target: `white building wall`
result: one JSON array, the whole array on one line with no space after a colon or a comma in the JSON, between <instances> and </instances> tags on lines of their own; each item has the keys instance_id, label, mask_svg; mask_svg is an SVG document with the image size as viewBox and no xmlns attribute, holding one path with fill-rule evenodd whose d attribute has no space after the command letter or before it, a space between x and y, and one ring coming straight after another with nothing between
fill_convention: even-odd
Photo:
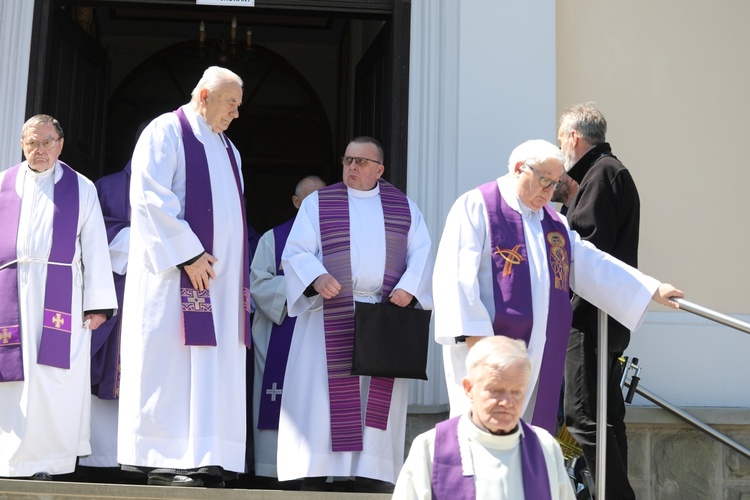
<instances>
[{"instance_id":1,"label":"white building wall","mask_svg":"<svg viewBox=\"0 0 750 500\"><path fill-rule=\"evenodd\" d=\"M409 117L408 195L417 202L424 214L433 242L433 253L439 243L445 218L453 202L460 194L507 172L507 159L512 149L527 139L540 138L556 141L555 64L555 0L526 0L522 2L491 0L412 0ZM433 343L428 374L429 382L413 382L410 393L411 411L447 409L447 397L439 347Z\"/></svg>"},{"instance_id":2,"label":"white building wall","mask_svg":"<svg viewBox=\"0 0 750 500\"><path fill-rule=\"evenodd\" d=\"M32 29L34 2L27 0L3 0L0 4L0 171L7 169L22 160L22 151L20 147L21 128L25 120L26 99Z\"/></svg>"}]
</instances>

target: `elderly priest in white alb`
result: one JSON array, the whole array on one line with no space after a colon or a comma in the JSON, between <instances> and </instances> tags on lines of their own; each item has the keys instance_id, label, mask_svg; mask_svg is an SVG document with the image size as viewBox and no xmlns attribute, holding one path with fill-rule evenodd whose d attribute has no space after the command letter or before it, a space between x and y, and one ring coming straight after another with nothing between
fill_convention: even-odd
<instances>
[{"instance_id":1,"label":"elderly priest in white alb","mask_svg":"<svg viewBox=\"0 0 750 500\"><path fill-rule=\"evenodd\" d=\"M502 336L482 338L469 352L466 362L468 371L461 383L471 407L465 414L437 424L435 428L416 437L397 482L393 498L399 500L574 500L575 496L559 444L545 429L529 425L520 419L525 394L529 387L530 363L527 349L523 341Z\"/></svg>"},{"instance_id":2,"label":"elderly priest in white alb","mask_svg":"<svg viewBox=\"0 0 750 500\"><path fill-rule=\"evenodd\" d=\"M74 472L77 457L90 454L90 364L91 330L98 328L117 308L104 223L94 184L58 159L64 144L63 131L58 121L47 115L36 115L24 123L21 144L27 161L0 173L0 312L0 476L28 476L49 480L54 475Z\"/></svg>"},{"instance_id":3,"label":"elderly priest in white alb","mask_svg":"<svg viewBox=\"0 0 750 500\"><path fill-rule=\"evenodd\" d=\"M131 161L131 242L123 309L122 369L119 407L118 458L124 469L148 472L151 485L219 487L245 469L246 430L245 377L246 344L250 341L249 320L249 263L241 165L238 151L223 132L238 115L242 99L242 80L226 68L210 67L193 90L191 102L152 121L140 135Z\"/></svg>"},{"instance_id":4,"label":"elderly priest in white alb","mask_svg":"<svg viewBox=\"0 0 750 500\"><path fill-rule=\"evenodd\" d=\"M465 359L472 344L482 336L503 335L522 339L527 343L531 360L530 390L526 394L524 416L530 423L554 432L572 314L569 295L571 289L634 331L641 323L651 300L676 309L679 305L668 298L684 296L682 292L645 274L597 249L569 228L566 220L548 204L564 172L564 158L559 148L545 140L530 140L516 147L508 159L508 174L461 195L449 211L437 254L433 282L435 301L435 339L444 346L443 357L452 416L463 414L469 405L460 382L466 374Z\"/></svg>"}]
</instances>

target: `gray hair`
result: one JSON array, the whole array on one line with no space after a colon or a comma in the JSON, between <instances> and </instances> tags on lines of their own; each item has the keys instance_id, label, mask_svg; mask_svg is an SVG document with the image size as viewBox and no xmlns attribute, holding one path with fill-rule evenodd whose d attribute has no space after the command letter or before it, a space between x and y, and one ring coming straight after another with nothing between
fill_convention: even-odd
<instances>
[{"instance_id":1,"label":"gray hair","mask_svg":"<svg viewBox=\"0 0 750 500\"><path fill-rule=\"evenodd\" d=\"M211 66L205 70L202 77L193 90L191 94L191 102L195 105L200 101L200 90L207 89L210 93L228 84L235 83L243 88L243 81L239 76L230 70L219 66Z\"/></svg>"},{"instance_id":2,"label":"gray hair","mask_svg":"<svg viewBox=\"0 0 750 500\"><path fill-rule=\"evenodd\" d=\"M566 135L575 130L583 140L592 145L602 144L606 141L607 122L602 113L591 103L579 104L566 108L562 114L559 121L559 126Z\"/></svg>"},{"instance_id":3,"label":"gray hair","mask_svg":"<svg viewBox=\"0 0 750 500\"><path fill-rule=\"evenodd\" d=\"M40 125L48 123L53 125L59 138L64 138L63 130L58 120L53 117L49 115L43 114L37 114L28 119L24 124L22 128L22 134L21 139L24 140L26 133L29 128L34 128Z\"/></svg>"},{"instance_id":4,"label":"gray hair","mask_svg":"<svg viewBox=\"0 0 750 500\"><path fill-rule=\"evenodd\" d=\"M538 139L527 141L516 147L512 152L509 158L508 165L509 172L513 174L515 165L519 162L531 164L533 166L538 165L552 159L558 160L564 165L565 159L560 149L548 141Z\"/></svg>"},{"instance_id":5,"label":"gray hair","mask_svg":"<svg viewBox=\"0 0 750 500\"><path fill-rule=\"evenodd\" d=\"M530 373L531 365L529 356L525 341L518 339L512 339L508 337L500 335L495 336L485 337L481 339L470 348L466 359L467 377L473 380L477 379L476 370L482 367L488 367L495 370L502 369L514 362L518 360L522 360Z\"/></svg>"}]
</instances>

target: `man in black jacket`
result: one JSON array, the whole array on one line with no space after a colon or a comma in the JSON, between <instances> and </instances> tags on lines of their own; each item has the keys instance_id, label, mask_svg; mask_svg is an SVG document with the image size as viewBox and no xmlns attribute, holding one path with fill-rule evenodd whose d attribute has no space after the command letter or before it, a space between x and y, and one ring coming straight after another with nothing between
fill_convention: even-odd
<instances>
[{"instance_id":1,"label":"man in black jacket","mask_svg":"<svg viewBox=\"0 0 750 500\"><path fill-rule=\"evenodd\" d=\"M565 160L565 168L568 174L580 187L568 207L567 216L570 225L580 236L602 250L632 266L637 267L640 204L637 189L629 172L612 153L610 146L605 140L607 124L602 113L590 104L571 106L564 111L560 119L558 138ZM566 360L564 407L566 425L571 433L581 445L591 473L595 478L598 334L596 307L577 296L572 295L573 319ZM631 333L623 326L610 318L608 328L609 372L607 414L606 499L634 499L635 495L627 477L627 444L625 422L625 405L619 383L622 371L618 360L628 345Z\"/></svg>"}]
</instances>

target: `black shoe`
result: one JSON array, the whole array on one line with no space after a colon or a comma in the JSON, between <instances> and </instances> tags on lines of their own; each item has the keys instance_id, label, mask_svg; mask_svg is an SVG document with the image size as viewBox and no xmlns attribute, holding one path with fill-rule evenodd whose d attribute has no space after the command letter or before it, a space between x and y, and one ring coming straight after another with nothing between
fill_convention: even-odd
<instances>
[{"instance_id":1,"label":"black shoe","mask_svg":"<svg viewBox=\"0 0 750 500\"><path fill-rule=\"evenodd\" d=\"M53 480L52 476L48 473L46 472L38 472L29 477L33 480L44 481L51 481Z\"/></svg>"},{"instance_id":2,"label":"black shoe","mask_svg":"<svg viewBox=\"0 0 750 500\"><path fill-rule=\"evenodd\" d=\"M187 487L203 487L205 483L201 479L179 474L159 473L148 473L148 485L168 486Z\"/></svg>"},{"instance_id":3,"label":"black shoe","mask_svg":"<svg viewBox=\"0 0 750 500\"><path fill-rule=\"evenodd\" d=\"M333 491L333 483L327 483L327 477L305 477L302 481L300 488L301 491Z\"/></svg>"},{"instance_id":4,"label":"black shoe","mask_svg":"<svg viewBox=\"0 0 750 500\"><path fill-rule=\"evenodd\" d=\"M208 488L225 488L225 483L222 477L206 475L202 475L201 477L205 487Z\"/></svg>"},{"instance_id":5,"label":"black shoe","mask_svg":"<svg viewBox=\"0 0 750 500\"><path fill-rule=\"evenodd\" d=\"M370 493L393 493L395 485L385 481L362 477L356 477L351 492Z\"/></svg>"}]
</instances>

